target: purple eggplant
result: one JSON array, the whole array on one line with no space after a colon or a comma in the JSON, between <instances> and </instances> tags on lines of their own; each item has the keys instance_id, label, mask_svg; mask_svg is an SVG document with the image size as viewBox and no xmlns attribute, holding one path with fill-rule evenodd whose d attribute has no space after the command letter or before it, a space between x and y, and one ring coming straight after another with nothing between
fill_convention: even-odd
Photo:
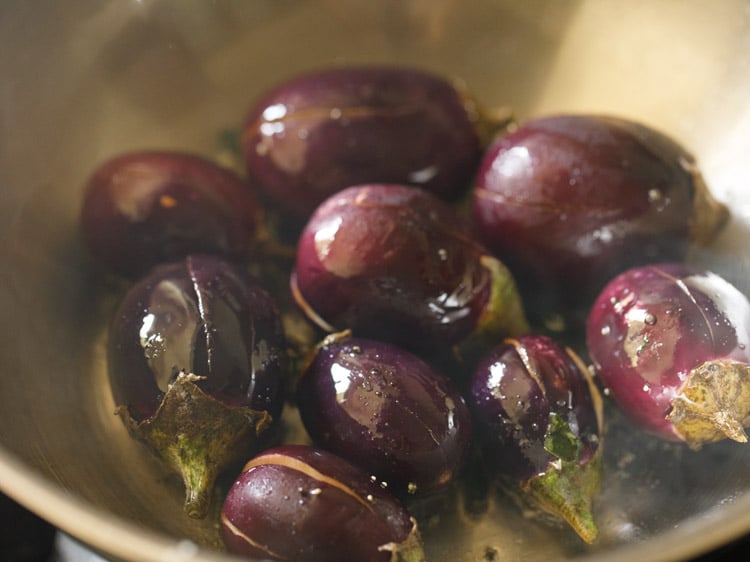
<instances>
[{"instance_id":1,"label":"purple eggplant","mask_svg":"<svg viewBox=\"0 0 750 562\"><path fill-rule=\"evenodd\" d=\"M248 113L244 126L242 141L249 177L275 201L286 214L305 220L323 200L348 186L372 182L409 184L421 187L443 198L454 200L468 188L481 154L481 130L488 122L481 119L475 103L452 83L432 74L416 68L382 67L348 67L319 71L292 78L274 88L257 101Z\"/></svg>"},{"instance_id":2,"label":"purple eggplant","mask_svg":"<svg viewBox=\"0 0 750 562\"><path fill-rule=\"evenodd\" d=\"M612 117L583 115L564 115L535 119L494 141L479 167L473 201L473 217L481 239L512 271L534 310L529 310L535 321L556 316L572 321L576 311L583 310L583 321L591 303L608 279L630 267L660 261L682 261L691 242L708 242L728 219L727 208L712 197L703 180L692 155L666 135L638 123Z\"/></svg>"},{"instance_id":3,"label":"purple eggplant","mask_svg":"<svg viewBox=\"0 0 750 562\"><path fill-rule=\"evenodd\" d=\"M84 196L81 219L83 237L93 255L116 271L132 276L140 276L157 264L182 258L189 254L208 253L234 257L245 257L254 250L258 228L261 220L261 210L253 191L238 176L206 159L185 153L152 151L123 154L100 165L89 179Z\"/></svg>"},{"instance_id":4,"label":"purple eggplant","mask_svg":"<svg viewBox=\"0 0 750 562\"><path fill-rule=\"evenodd\" d=\"M361 470L333 454L302 445L287 445L268 450L249 461L226 496L221 515L221 530L226 549L232 553L267 560L306 562L424 562L424 555L416 522L396 499Z\"/></svg>"},{"instance_id":5,"label":"purple eggplant","mask_svg":"<svg viewBox=\"0 0 750 562\"><path fill-rule=\"evenodd\" d=\"M507 335L527 331L526 321L513 279L505 267L471 237L448 205L421 189L406 186L377 184L351 187L329 198L316 211L305 228L298 243L296 265L291 279L292 291L297 302L310 319L325 331L332 332L350 329L359 336L388 341L414 349L451 346L473 334Z\"/></svg>"},{"instance_id":6,"label":"purple eggplant","mask_svg":"<svg viewBox=\"0 0 750 562\"><path fill-rule=\"evenodd\" d=\"M181 261L156 267L127 291L112 324L109 337L108 364L112 393L120 415L133 435L149 447L182 476L187 490L185 508L190 517L205 516L216 475L229 463L249 457L258 440L281 415L285 370L285 349L279 314L270 296L241 270L216 257L190 256Z\"/></svg>"},{"instance_id":7,"label":"purple eggplant","mask_svg":"<svg viewBox=\"0 0 750 562\"><path fill-rule=\"evenodd\" d=\"M603 440L602 399L586 367L574 352L541 335L528 335L515 339L508 339L490 351L479 363L470 384L467 401L474 416L477 432L484 445L483 453L489 465L513 487L519 487L534 505L567 521L583 540L589 543L596 539L598 532L593 516L592 503L598 491Z\"/></svg>"},{"instance_id":8,"label":"purple eggplant","mask_svg":"<svg viewBox=\"0 0 750 562\"><path fill-rule=\"evenodd\" d=\"M624 413L640 427L667 440L684 442L693 448L727 438L746 443L747 437L743 428L750 425L750 304L745 295L717 274L678 263L664 263L630 269L611 280L596 300L588 318L587 343L590 357L603 384Z\"/></svg>"},{"instance_id":9,"label":"purple eggplant","mask_svg":"<svg viewBox=\"0 0 750 562\"><path fill-rule=\"evenodd\" d=\"M427 492L444 487L456 477L467 458L471 433L470 415L462 397L449 381L416 356L395 346L377 341L338 335L330 337L322 343L299 382L298 403L302 421L316 444L364 468L398 492Z\"/></svg>"}]
</instances>

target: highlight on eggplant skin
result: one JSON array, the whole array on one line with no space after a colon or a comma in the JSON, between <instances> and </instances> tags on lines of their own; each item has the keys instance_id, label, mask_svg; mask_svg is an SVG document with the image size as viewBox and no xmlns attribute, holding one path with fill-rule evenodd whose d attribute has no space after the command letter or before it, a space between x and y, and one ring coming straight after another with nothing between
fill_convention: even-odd
<instances>
[{"instance_id":1,"label":"highlight on eggplant skin","mask_svg":"<svg viewBox=\"0 0 750 562\"><path fill-rule=\"evenodd\" d=\"M631 269L615 277L603 290L592 307L587 324L587 347L596 371L608 393L627 417L639 427L666 440L684 442L696 449L705 444L729 438L739 442L747 442L745 429L750 423L750 303L745 295L716 273L680 263L662 263Z\"/></svg>"},{"instance_id":2,"label":"highlight on eggplant skin","mask_svg":"<svg viewBox=\"0 0 750 562\"><path fill-rule=\"evenodd\" d=\"M502 481L521 494L523 500L566 521L586 543L596 541L598 531L593 510L594 501L599 489L604 426L601 397L586 366L572 350L563 347L547 336L531 334L517 338L509 338L488 352L479 362L470 383L467 400L474 418L477 435L483 445L482 452L486 461Z\"/></svg>"},{"instance_id":3,"label":"highlight on eggplant skin","mask_svg":"<svg viewBox=\"0 0 750 562\"><path fill-rule=\"evenodd\" d=\"M457 388L444 376L418 357L393 345L377 341L341 335L323 341L297 384L298 405L303 424L316 444L364 468L398 494L425 494L445 488L458 477L467 459L471 440L471 418L467 407Z\"/></svg>"},{"instance_id":4,"label":"highlight on eggplant skin","mask_svg":"<svg viewBox=\"0 0 750 562\"><path fill-rule=\"evenodd\" d=\"M100 164L89 177L85 190L80 218L83 241L96 259L118 273L137 278L158 264L177 260L191 254L217 254L231 259L246 258L256 252L263 212L253 189L240 177L210 160L190 153L174 151L138 151L120 154Z\"/></svg>"},{"instance_id":5,"label":"highlight on eggplant skin","mask_svg":"<svg viewBox=\"0 0 750 562\"><path fill-rule=\"evenodd\" d=\"M383 65L343 67L316 71L292 77L269 90L254 103L247 115L242 136L242 145L249 177L288 216L304 221L324 199L349 186L368 182L408 184L420 187L446 200L454 200L467 190L481 154L480 122L475 104L449 80L421 69Z\"/></svg>"},{"instance_id":6,"label":"highlight on eggplant skin","mask_svg":"<svg viewBox=\"0 0 750 562\"><path fill-rule=\"evenodd\" d=\"M318 207L301 234L297 247L296 261L290 284L296 302L311 321L328 333L349 329L359 336L395 343L410 349L423 351L451 346L475 334L487 332L497 337L525 332L528 327L514 280L509 271L473 238L450 206L422 189L401 185L369 184L350 187L332 196Z\"/></svg>"},{"instance_id":7,"label":"highlight on eggplant skin","mask_svg":"<svg viewBox=\"0 0 750 562\"><path fill-rule=\"evenodd\" d=\"M183 478L186 490L185 511L192 517L200 518L206 516L217 475L228 464L251 455L260 437L280 418L283 402L286 371L285 340L277 307L271 296L240 268L214 256L189 256L182 260L158 266L132 285L123 298L110 327L108 350L108 370L111 389L118 413L134 437L142 442Z\"/></svg>"},{"instance_id":8,"label":"highlight on eggplant skin","mask_svg":"<svg viewBox=\"0 0 750 562\"><path fill-rule=\"evenodd\" d=\"M713 197L700 172L696 159L680 144L662 132L630 120L605 115L563 114L533 119L497 139L485 153L478 172L473 197L472 215L480 239L514 273L535 323L557 316L578 328L585 324L585 315L594 298L610 278L628 268L649 263L684 260L691 245L709 243L728 220L728 207Z\"/></svg>"},{"instance_id":9,"label":"highlight on eggplant skin","mask_svg":"<svg viewBox=\"0 0 750 562\"><path fill-rule=\"evenodd\" d=\"M229 553L267 560L306 562L424 562L424 552L416 522L403 505L364 471L328 452L304 445L285 445L267 450L250 460L227 493L220 519L222 538Z\"/></svg>"}]
</instances>

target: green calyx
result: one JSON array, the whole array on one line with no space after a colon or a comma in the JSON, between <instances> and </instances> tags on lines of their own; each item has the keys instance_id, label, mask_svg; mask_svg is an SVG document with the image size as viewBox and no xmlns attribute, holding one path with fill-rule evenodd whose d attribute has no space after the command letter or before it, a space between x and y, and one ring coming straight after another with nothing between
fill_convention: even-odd
<instances>
[{"instance_id":1,"label":"green calyx","mask_svg":"<svg viewBox=\"0 0 750 562\"><path fill-rule=\"evenodd\" d=\"M519 336L530 332L530 328L524 310L521 298L514 279L512 275L502 262L489 255L483 255L480 259L482 266L490 273L490 295L483 311L480 316L474 333L462 342L457 349L460 355L466 357L476 357L482 354L487 348L496 344L504 338L511 336Z\"/></svg>"},{"instance_id":2,"label":"green calyx","mask_svg":"<svg viewBox=\"0 0 750 562\"><path fill-rule=\"evenodd\" d=\"M132 435L157 454L165 463L182 476L186 488L185 511L189 517L204 518L208 511L215 481L221 470L231 462L249 456L258 436L266 430L272 421L269 412L225 404L205 393L196 384L202 377L182 372L171 383L156 412L152 417L140 422L135 421L124 406L118 407L117 412L122 418Z\"/></svg>"},{"instance_id":3,"label":"green calyx","mask_svg":"<svg viewBox=\"0 0 750 562\"><path fill-rule=\"evenodd\" d=\"M548 452L563 461L574 462L580 458L581 445L580 441L571 430L569 424L559 415L555 413L550 413L550 424L545 436L544 447Z\"/></svg>"},{"instance_id":4,"label":"green calyx","mask_svg":"<svg viewBox=\"0 0 750 562\"><path fill-rule=\"evenodd\" d=\"M481 264L490 271L491 279L490 297L484 312L479 322L478 331L486 337L501 335L502 336L518 336L529 332L530 328L526 318L521 298L514 279L511 273L503 263L491 256L485 255L481 257Z\"/></svg>"},{"instance_id":5,"label":"green calyx","mask_svg":"<svg viewBox=\"0 0 750 562\"><path fill-rule=\"evenodd\" d=\"M744 428L750 424L750 365L732 360L724 359L705 362L691 371L682 387L671 402L672 408L666 419L672 423L675 431L689 447L696 450L709 443L723 440L728 438L741 443L746 443L748 439Z\"/></svg>"},{"instance_id":6,"label":"green calyx","mask_svg":"<svg viewBox=\"0 0 750 562\"><path fill-rule=\"evenodd\" d=\"M412 528L409 534L403 542L399 543L389 543L379 546L378 551L391 553L390 562L425 562L425 556L421 537L417 527L417 522L412 517Z\"/></svg>"},{"instance_id":7,"label":"green calyx","mask_svg":"<svg viewBox=\"0 0 750 562\"><path fill-rule=\"evenodd\" d=\"M600 488L601 456L602 447L600 445L591 459L585 461L580 458L582 450L580 440L574 435L566 421L560 416L553 413L550 417L550 425L545 438L545 449L557 458L548 465L546 472L534 476L523 483L521 487L540 508L566 521L586 543L593 543L598 535L598 528L595 522L593 512L593 501Z\"/></svg>"}]
</instances>

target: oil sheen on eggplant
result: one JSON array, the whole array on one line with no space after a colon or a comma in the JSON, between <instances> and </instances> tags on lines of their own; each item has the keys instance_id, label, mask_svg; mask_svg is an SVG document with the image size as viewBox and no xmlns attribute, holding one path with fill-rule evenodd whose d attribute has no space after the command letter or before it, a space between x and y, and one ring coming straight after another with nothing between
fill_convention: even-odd
<instances>
[{"instance_id":1,"label":"oil sheen on eggplant","mask_svg":"<svg viewBox=\"0 0 750 562\"><path fill-rule=\"evenodd\" d=\"M483 456L501 479L507 481L511 490L519 489L531 504L568 522L585 542L593 542L599 534L591 506L599 488L603 435L602 403L600 395L586 367L574 352L541 335L528 335L515 339L508 339L487 353L479 363L470 384L467 401L474 417L477 436L483 443Z\"/></svg>"},{"instance_id":2,"label":"oil sheen on eggplant","mask_svg":"<svg viewBox=\"0 0 750 562\"><path fill-rule=\"evenodd\" d=\"M89 249L98 260L117 272L138 277L157 264L182 258L189 254L210 253L233 257L245 257L254 251L257 233L261 218L261 209L251 188L235 174L202 157L181 152L143 151L119 155L101 164L92 174L86 187L81 215L82 235Z\"/></svg>"},{"instance_id":3,"label":"oil sheen on eggplant","mask_svg":"<svg viewBox=\"0 0 750 562\"><path fill-rule=\"evenodd\" d=\"M332 332L350 329L359 336L396 343L411 349L445 347L457 343L471 335L487 334L494 337L525 332L527 325L514 280L506 268L471 237L452 209L445 203L421 189L399 185L374 184L350 187L329 198L314 213L299 239L295 267L291 280L292 292L297 302L310 319L325 331Z\"/></svg>"},{"instance_id":4,"label":"oil sheen on eggplant","mask_svg":"<svg viewBox=\"0 0 750 562\"><path fill-rule=\"evenodd\" d=\"M481 240L512 270L526 299L533 322L558 318L583 327L589 306L608 279L630 267L661 261L683 261L690 244L710 241L729 216L726 207L712 197L701 176L694 157L671 138L642 124L614 117L586 115L557 115L530 120L511 133L499 137L487 151L478 171L473 200L473 218Z\"/></svg>"},{"instance_id":5,"label":"oil sheen on eggplant","mask_svg":"<svg viewBox=\"0 0 750 562\"><path fill-rule=\"evenodd\" d=\"M268 450L250 460L227 494L221 514L221 531L228 552L266 560L305 562L425 562L419 531L415 521L397 499L370 478L367 473L331 453L302 445L286 445Z\"/></svg>"},{"instance_id":6,"label":"oil sheen on eggplant","mask_svg":"<svg viewBox=\"0 0 750 562\"><path fill-rule=\"evenodd\" d=\"M343 335L331 337L321 344L298 384L298 404L303 423L317 445L338 455L361 467L399 493L426 493L445 487L458 475L466 460L471 438L471 419L463 398L450 381L416 356L390 344Z\"/></svg>"},{"instance_id":7,"label":"oil sheen on eggplant","mask_svg":"<svg viewBox=\"0 0 750 562\"><path fill-rule=\"evenodd\" d=\"M156 267L128 290L111 325L108 350L108 365L113 396L120 415L133 435L142 441L183 477L186 489L185 511L192 517L205 516L217 473L229 462L246 458L253 452L256 441L281 415L286 359L283 333L276 305L268 294L239 268L219 258L207 256L189 256L180 261Z\"/></svg>"},{"instance_id":8,"label":"oil sheen on eggplant","mask_svg":"<svg viewBox=\"0 0 750 562\"><path fill-rule=\"evenodd\" d=\"M596 300L588 319L587 344L596 372L621 410L638 426L667 440L686 442L692 449L727 437L743 443L748 440L744 427L750 426L750 304L746 296L717 274L679 263L662 263L630 269L611 280Z\"/></svg>"},{"instance_id":9,"label":"oil sheen on eggplant","mask_svg":"<svg viewBox=\"0 0 750 562\"><path fill-rule=\"evenodd\" d=\"M289 215L305 220L323 200L346 187L363 183L399 183L419 186L441 197L452 200L467 190L481 153L478 117L475 104L450 82L441 77L418 69L382 66L327 69L291 78L269 91L254 104L246 118L242 140L249 178Z\"/></svg>"}]
</instances>

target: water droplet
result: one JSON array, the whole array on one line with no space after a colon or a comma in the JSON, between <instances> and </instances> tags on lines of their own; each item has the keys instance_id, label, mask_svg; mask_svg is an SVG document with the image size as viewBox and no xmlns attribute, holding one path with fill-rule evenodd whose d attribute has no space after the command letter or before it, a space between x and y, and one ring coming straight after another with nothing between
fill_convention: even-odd
<instances>
[{"instance_id":1,"label":"water droplet","mask_svg":"<svg viewBox=\"0 0 750 562\"><path fill-rule=\"evenodd\" d=\"M644 318L644 322L648 325L652 326L656 324L657 322L656 316L650 313L647 313Z\"/></svg>"},{"instance_id":2,"label":"water droplet","mask_svg":"<svg viewBox=\"0 0 750 562\"><path fill-rule=\"evenodd\" d=\"M531 425L531 429L534 431L538 430L539 427L537 423L535 422L534 421Z\"/></svg>"},{"instance_id":3,"label":"water droplet","mask_svg":"<svg viewBox=\"0 0 750 562\"><path fill-rule=\"evenodd\" d=\"M648 384L644 384L642 388L644 392L650 392L651 389L650 388Z\"/></svg>"},{"instance_id":4,"label":"water droplet","mask_svg":"<svg viewBox=\"0 0 750 562\"><path fill-rule=\"evenodd\" d=\"M409 482L407 486L407 489L408 493L413 495L414 494L417 492L417 484L412 482Z\"/></svg>"},{"instance_id":5,"label":"water droplet","mask_svg":"<svg viewBox=\"0 0 750 562\"><path fill-rule=\"evenodd\" d=\"M380 486L382 489L386 489L388 487L388 483L386 481L382 481L380 482Z\"/></svg>"},{"instance_id":6,"label":"water droplet","mask_svg":"<svg viewBox=\"0 0 750 562\"><path fill-rule=\"evenodd\" d=\"M742 350L744 350L746 347L747 346L743 343L738 343L738 348Z\"/></svg>"},{"instance_id":7,"label":"water droplet","mask_svg":"<svg viewBox=\"0 0 750 562\"><path fill-rule=\"evenodd\" d=\"M606 396L610 396L611 392L610 388L606 387L603 390L603 394Z\"/></svg>"},{"instance_id":8,"label":"water droplet","mask_svg":"<svg viewBox=\"0 0 750 562\"><path fill-rule=\"evenodd\" d=\"M332 108L330 111L330 117L335 120L340 119L342 115L342 112L340 108Z\"/></svg>"},{"instance_id":9,"label":"water droplet","mask_svg":"<svg viewBox=\"0 0 750 562\"><path fill-rule=\"evenodd\" d=\"M310 490L309 494L313 496L316 496L321 494L322 493L322 489L320 488L315 488L311 490Z\"/></svg>"},{"instance_id":10,"label":"water droplet","mask_svg":"<svg viewBox=\"0 0 750 562\"><path fill-rule=\"evenodd\" d=\"M446 261L448 257L448 253L446 249L442 248L441 248L436 252L438 252L438 256L441 261Z\"/></svg>"},{"instance_id":11,"label":"water droplet","mask_svg":"<svg viewBox=\"0 0 750 562\"><path fill-rule=\"evenodd\" d=\"M363 379L360 384L361 388L367 392L372 392L373 388L371 384L368 379Z\"/></svg>"},{"instance_id":12,"label":"water droplet","mask_svg":"<svg viewBox=\"0 0 750 562\"><path fill-rule=\"evenodd\" d=\"M366 497L366 500L370 502L372 502L374 499L374 497L370 494L369 493Z\"/></svg>"},{"instance_id":13,"label":"water droplet","mask_svg":"<svg viewBox=\"0 0 750 562\"><path fill-rule=\"evenodd\" d=\"M606 325L601 328L601 335L606 336L610 334L611 330L610 326L608 325Z\"/></svg>"},{"instance_id":14,"label":"water droplet","mask_svg":"<svg viewBox=\"0 0 750 562\"><path fill-rule=\"evenodd\" d=\"M655 189L650 189L648 192L648 198L649 202L653 203L656 202L661 201L663 197L663 194L661 190L657 189L653 188Z\"/></svg>"},{"instance_id":15,"label":"water droplet","mask_svg":"<svg viewBox=\"0 0 750 562\"><path fill-rule=\"evenodd\" d=\"M370 478L371 482L373 482L373 483L377 481L377 477L375 475L371 475Z\"/></svg>"}]
</instances>

